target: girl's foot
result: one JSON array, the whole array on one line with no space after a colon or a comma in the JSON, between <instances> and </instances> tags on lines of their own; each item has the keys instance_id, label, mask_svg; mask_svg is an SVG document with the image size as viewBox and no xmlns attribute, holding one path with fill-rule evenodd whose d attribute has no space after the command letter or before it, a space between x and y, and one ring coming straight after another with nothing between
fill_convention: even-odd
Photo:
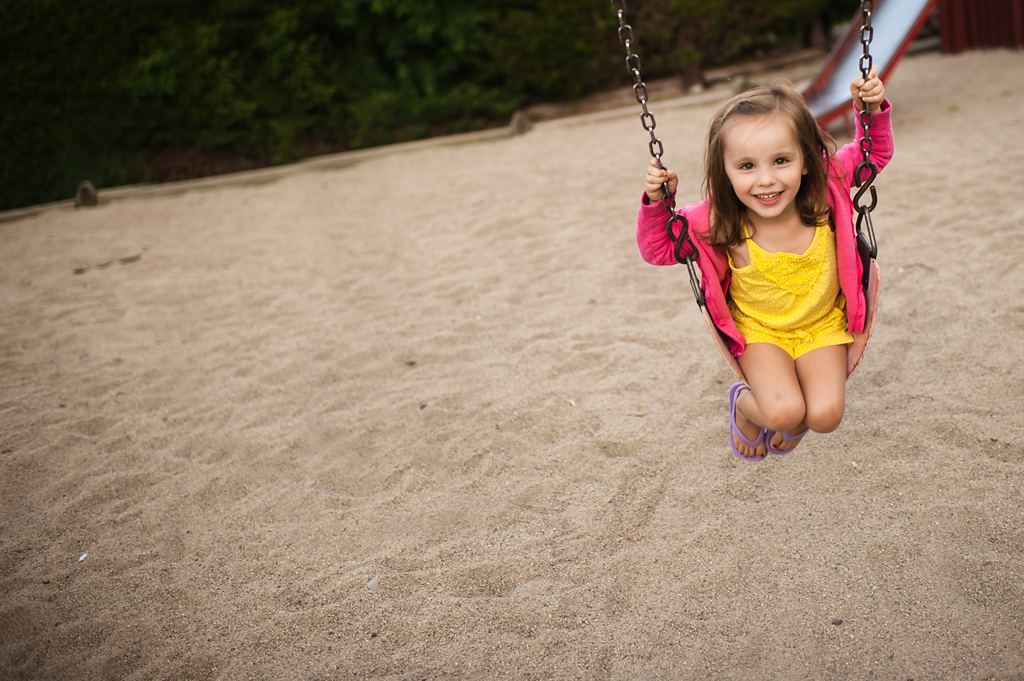
<instances>
[{"instance_id":1,"label":"girl's foot","mask_svg":"<svg viewBox=\"0 0 1024 681\"><path fill-rule=\"evenodd\" d=\"M732 393L731 417L734 428L730 435L733 441L733 450L742 458L755 461L763 460L767 453L764 436L764 430L748 419L743 411L739 406L739 402L745 392L749 392L749 388L745 384L740 383L733 386Z\"/></svg>"},{"instance_id":2,"label":"girl's foot","mask_svg":"<svg viewBox=\"0 0 1024 681\"><path fill-rule=\"evenodd\" d=\"M796 447L807 433L809 428L803 424L793 431L782 431L776 432L770 430L766 431L766 441L768 450L775 454L784 455Z\"/></svg>"}]
</instances>

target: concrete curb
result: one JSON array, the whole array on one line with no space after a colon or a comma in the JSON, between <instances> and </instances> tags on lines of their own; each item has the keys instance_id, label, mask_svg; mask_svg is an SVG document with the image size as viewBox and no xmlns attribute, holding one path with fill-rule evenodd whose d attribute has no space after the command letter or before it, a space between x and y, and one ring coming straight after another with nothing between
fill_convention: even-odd
<instances>
[{"instance_id":1,"label":"concrete curb","mask_svg":"<svg viewBox=\"0 0 1024 681\"><path fill-rule=\"evenodd\" d=\"M289 176L305 172L338 169L355 165L369 159L390 155L439 147L478 143L509 138L513 133L509 127L499 128L378 147L367 149L312 157L290 164L189 180L156 184L132 185L98 190L99 205L112 201L133 198L174 195L194 190L203 190L231 186L246 186L270 183ZM53 209L74 208L75 200L66 200L0 212L0 223L31 217Z\"/></svg>"}]
</instances>

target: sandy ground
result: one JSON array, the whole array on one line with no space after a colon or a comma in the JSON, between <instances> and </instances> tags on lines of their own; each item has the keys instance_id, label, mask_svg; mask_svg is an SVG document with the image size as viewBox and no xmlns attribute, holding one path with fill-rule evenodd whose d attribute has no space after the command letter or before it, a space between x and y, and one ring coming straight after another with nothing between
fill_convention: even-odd
<instances>
[{"instance_id":1,"label":"sandy ground","mask_svg":"<svg viewBox=\"0 0 1024 681\"><path fill-rule=\"evenodd\" d=\"M684 268L654 268L640 261L632 233L649 151L637 111L549 122L518 138L393 155L339 171L302 173L270 184L116 201L91 209L58 209L0 226L0 590L0 678L12 679L1024 679L1024 265L1024 52L996 51L906 58L890 84L898 152L877 185L882 301L873 343L848 385L848 413L838 432L806 438L796 453L752 466L727 449L727 389L732 380L693 302ZM684 107L653 104L668 163L682 173L681 201L698 197L700 149L715 103Z\"/></svg>"}]
</instances>

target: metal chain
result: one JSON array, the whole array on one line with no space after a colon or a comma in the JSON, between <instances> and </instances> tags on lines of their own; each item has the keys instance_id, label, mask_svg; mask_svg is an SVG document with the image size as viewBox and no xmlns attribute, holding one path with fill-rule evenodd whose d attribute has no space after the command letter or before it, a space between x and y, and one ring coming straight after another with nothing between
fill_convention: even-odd
<instances>
[{"instance_id":1,"label":"metal chain","mask_svg":"<svg viewBox=\"0 0 1024 681\"><path fill-rule=\"evenodd\" d=\"M858 214L856 225L857 235L863 234L866 226L867 239L870 246L872 259L877 256L877 246L870 214L877 205L877 194L873 182L878 173L877 167L870 158L873 148L873 142L870 136L870 127L873 119L869 104L863 102L863 108L857 113L861 131L860 147L862 154L862 160L855 171L855 180L858 190L853 200L855 209ZM860 40L863 47L863 54L859 62L862 78L867 82L873 63L869 48L873 37L872 14L874 0L862 0L861 6L862 22ZM860 200L870 190L871 205L861 205ZM868 174L865 180L865 170Z\"/></svg>"},{"instance_id":2,"label":"metal chain","mask_svg":"<svg viewBox=\"0 0 1024 681\"><path fill-rule=\"evenodd\" d=\"M626 66L634 81L633 89L636 99L643 109L641 116L641 124L650 135L649 150L659 169L665 170L661 160L665 152L662 142L655 134L656 123L654 115L647 107L648 96L647 87L641 77L639 56L632 49L634 38L631 26L625 22L625 0L611 0L611 5L619 21L618 36L626 51ZM670 215L665 227L669 238L675 245L673 252L676 261L687 266L692 290L699 306L704 308L705 302L695 261L697 251L689 235L689 228L687 219L675 210L675 199L666 182L662 184L663 203ZM674 232L673 227L677 222L680 226L678 237ZM689 247L689 252L686 256L682 255L683 246Z\"/></svg>"}]
</instances>

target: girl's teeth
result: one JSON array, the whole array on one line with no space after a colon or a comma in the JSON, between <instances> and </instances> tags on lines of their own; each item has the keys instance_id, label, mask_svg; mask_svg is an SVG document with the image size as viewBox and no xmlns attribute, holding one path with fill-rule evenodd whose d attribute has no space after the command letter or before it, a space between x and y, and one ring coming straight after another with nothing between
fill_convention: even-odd
<instances>
[{"instance_id":1,"label":"girl's teeth","mask_svg":"<svg viewBox=\"0 0 1024 681\"><path fill-rule=\"evenodd\" d=\"M778 197L780 193L773 193L775 194L763 195L758 195L758 199L759 198L763 200L773 200L773 199Z\"/></svg>"}]
</instances>

